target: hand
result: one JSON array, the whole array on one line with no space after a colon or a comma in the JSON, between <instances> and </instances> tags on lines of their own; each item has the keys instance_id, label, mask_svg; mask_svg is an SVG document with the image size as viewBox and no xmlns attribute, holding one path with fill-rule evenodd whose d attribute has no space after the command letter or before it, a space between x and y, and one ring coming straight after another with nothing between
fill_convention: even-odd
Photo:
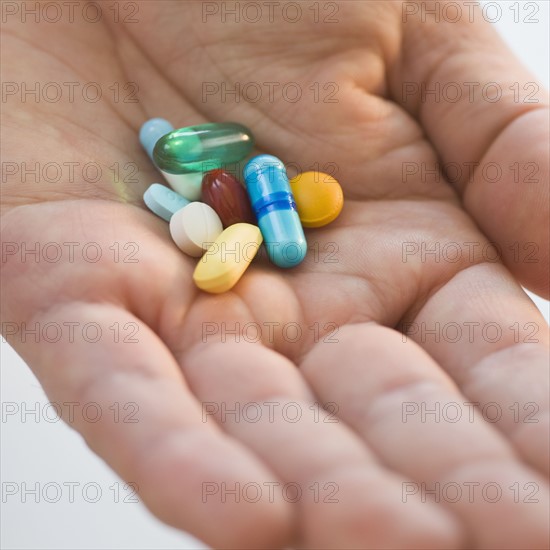
<instances>
[{"instance_id":1,"label":"hand","mask_svg":"<svg viewBox=\"0 0 550 550\"><path fill-rule=\"evenodd\" d=\"M518 283L548 296L548 110L546 97L534 105L517 100L509 86L533 81L476 11L474 21L444 22L409 14L410 2L320 2L317 24L314 3L300 2L302 17L293 25L275 8L273 24L266 12L258 23L223 21L214 3L142 1L134 23L115 23L105 4L100 23L84 22L78 6L74 22L22 24L15 15L5 26L3 69L13 82L62 84L63 96L58 102L9 96L4 107L5 162L62 165L62 177L12 174L3 186L3 239L11 244L2 263L4 327L63 327L60 341L14 335L9 340L29 364L54 402L97 402L105 412L114 403L137 403L137 423L116 422L106 413L98 422L73 421L91 448L124 478L138 484L140 498L163 520L196 535L212 546L228 548L276 548L294 545L312 548L540 548L548 546L548 404L547 333L544 322ZM150 183L161 180L137 142L140 124L154 116L165 117L177 127L209 121L235 120L252 128L259 149L306 168L334 169L347 197L343 213L330 227L306 232L312 250L300 268L285 272L259 258L232 292L214 297L197 291L190 280L196 261L183 255L171 241L167 225L146 210L140 197ZM264 93L256 103L212 92L224 82L231 88L256 82ZM455 103L416 91L423 82L428 89L458 82L464 97ZM511 163L536 163L536 182L515 183ZM505 95L493 104L481 95L484 84L498 82ZM82 99L83 85L95 81L104 94L98 102ZM491 184L481 172L490 161L503 169L500 178ZM134 90L129 81L139 84L139 103L124 102ZM292 104L296 88L281 89L288 82L297 83L303 98ZM39 261L21 253L39 243ZM449 173L425 174L439 161ZM80 82L71 103L66 82ZM138 164L137 183L124 183L132 170ZM479 82L471 102L467 82ZM73 178L63 163L77 162ZM480 163L471 178L466 163ZM280 83L270 99L268 82ZM77 328L70 343L67 322ZM494 242L504 262L495 261ZM425 492L439 487L438 499ZM291 503L298 485L303 495ZM452 503L457 485L463 495ZM240 406L241 414L222 413ZM248 322L250 332L236 336ZM99 181L92 164L100 164ZM440 415L423 414L439 407Z\"/></svg>"}]
</instances>

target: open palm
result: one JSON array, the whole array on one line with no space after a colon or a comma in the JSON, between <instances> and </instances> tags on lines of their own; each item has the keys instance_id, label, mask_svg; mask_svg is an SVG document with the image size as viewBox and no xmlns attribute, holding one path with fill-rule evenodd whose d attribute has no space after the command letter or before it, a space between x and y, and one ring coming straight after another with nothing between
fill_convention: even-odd
<instances>
[{"instance_id":1,"label":"open palm","mask_svg":"<svg viewBox=\"0 0 550 550\"><path fill-rule=\"evenodd\" d=\"M5 27L3 78L21 82L98 82L104 96L97 103L64 94L59 102L36 102L13 95L4 107L4 159L17 164L77 163L75 176L36 183L14 173L3 186L3 240L11 247L2 262L3 322L18 326L75 325L75 337L56 342L14 335L10 341L32 367L53 402L97 402L105 413L114 404L137 404L136 423L104 414L96 423L77 418L72 422L89 443L123 478L138 484L140 498L164 521L189 531L215 547L406 548L542 548L548 545L548 399L547 336L544 322L516 280L544 295L548 292L546 108L518 100L511 86L532 81L477 14L475 24L439 22L410 15L404 23L401 2L300 3L302 14L295 24L275 9L273 22L222 14L221 3L142 1L133 21L113 23L104 6L104 21L31 25L10 21ZM294 170L318 169L333 172L344 188L346 203L339 219L325 228L306 232L311 252L299 268L283 271L259 257L232 292L214 297L195 290L191 277L196 261L183 255L171 241L167 224L147 211L140 197L149 184L160 179L137 141L139 126L153 116L165 117L177 127L209 121L237 121L252 128L259 150L278 156ZM494 104L479 96L454 102L419 93L422 81L430 88L450 82L499 82L505 96ZM62 244L61 261L31 260L19 251L36 245ZM536 180L518 183L512 164L538 166ZM487 182L481 167L490 162L503 168L498 181ZM451 185L436 164L463 167ZM86 163L100 163L99 179L81 172ZM102 330L99 340L81 329L88 325ZM130 102L133 86L137 82L139 103ZM481 163L472 176L466 163ZM140 168L131 181L132 162ZM77 243L70 259L68 243Z\"/></svg>"}]
</instances>

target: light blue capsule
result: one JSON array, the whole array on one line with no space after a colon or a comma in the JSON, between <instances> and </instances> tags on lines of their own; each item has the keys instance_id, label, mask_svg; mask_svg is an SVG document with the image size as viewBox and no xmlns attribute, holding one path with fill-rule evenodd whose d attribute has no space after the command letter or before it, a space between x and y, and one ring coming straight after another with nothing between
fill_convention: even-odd
<instances>
[{"instance_id":1,"label":"light blue capsule","mask_svg":"<svg viewBox=\"0 0 550 550\"><path fill-rule=\"evenodd\" d=\"M175 130L172 124L166 120L161 118L153 118L144 123L141 127L139 137L141 144L144 148L152 161L154 162L153 157L153 150L158 140L165 135Z\"/></svg>"},{"instance_id":2,"label":"light blue capsule","mask_svg":"<svg viewBox=\"0 0 550 550\"><path fill-rule=\"evenodd\" d=\"M302 262L307 252L307 244L283 162L274 156L268 155L259 155L250 160L244 168L244 177L248 193L271 261L278 266L284 268L294 267Z\"/></svg>"},{"instance_id":3,"label":"light blue capsule","mask_svg":"<svg viewBox=\"0 0 550 550\"><path fill-rule=\"evenodd\" d=\"M143 199L148 208L154 213L166 221L169 222L173 214L182 208L188 205L190 201L163 185L155 183L148 188L144 194Z\"/></svg>"},{"instance_id":4,"label":"light blue capsule","mask_svg":"<svg viewBox=\"0 0 550 550\"><path fill-rule=\"evenodd\" d=\"M200 199L201 186L203 173L175 174L171 174L159 169L162 174L170 186L181 195L190 201L195 201ZM154 165L153 150L158 140L167 134L175 130L173 126L168 120L160 118L154 118L145 122L140 129L139 138L141 143Z\"/></svg>"}]
</instances>

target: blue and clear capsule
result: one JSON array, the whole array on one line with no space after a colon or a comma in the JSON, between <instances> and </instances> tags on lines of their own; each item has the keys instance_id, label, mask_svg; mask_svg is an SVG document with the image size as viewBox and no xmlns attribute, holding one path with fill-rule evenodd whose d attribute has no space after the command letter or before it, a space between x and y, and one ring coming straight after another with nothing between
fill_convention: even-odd
<instances>
[{"instance_id":1,"label":"blue and clear capsule","mask_svg":"<svg viewBox=\"0 0 550 550\"><path fill-rule=\"evenodd\" d=\"M170 186L181 195L190 201L196 201L200 199L203 173L175 174L171 174L159 169L162 174ZM152 162L156 165L153 155L154 148L159 139L174 131L173 125L167 120L160 118L153 118L144 123L140 130L139 138L142 145L146 151Z\"/></svg>"},{"instance_id":2,"label":"blue and clear capsule","mask_svg":"<svg viewBox=\"0 0 550 550\"><path fill-rule=\"evenodd\" d=\"M303 261L307 252L307 244L287 175L285 166L281 160L271 155L259 155L250 160L244 168L244 177L248 193L271 261L276 265L283 268L295 267Z\"/></svg>"}]
</instances>

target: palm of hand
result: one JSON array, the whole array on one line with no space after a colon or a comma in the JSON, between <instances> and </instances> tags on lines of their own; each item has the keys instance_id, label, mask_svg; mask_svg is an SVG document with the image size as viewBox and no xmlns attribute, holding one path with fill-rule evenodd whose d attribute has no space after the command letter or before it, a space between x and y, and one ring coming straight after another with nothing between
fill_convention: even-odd
<instances>
[{"instance_id":1,"label":"palm of hand","mask_svg":"<svg viewBox=\"0 0 550 550\"><path fill-rule=\"evenodd\" d=\"M371 3L340 3L340 24L317 26L301 22L292 27L292 44L282 41L289 23L237 25L202 22L200 5L140 3L140 24L95 27L42 43L45 65L36 69L61 81L138 82L140 103L54 104L38 133L44 137L37 160L98 161L105 167L138 163L139 183L123 185L105 168L100 183L63 185L58 195L10 193L10 206L34 201L5 215L5 241L100 243L101 260L33 264L7 261L5 293L21 297L8 307L7 319L20 321L98 323L109 337L96 344L77 339L72 345L28 344L19 351L32 364L52 400L97 401L107 409L112 402L136 402L140 408L138 424L76 422L89 444L125 478L138 483L142 499L164 520L189 530L215 546L282 546L298 542L309 547L438 547L466 544L494 547L543 544L547 483L513 454L512 446L533 469L545 469L548 450L535 435L545 422L529 426L529 437L506 419L494 425L482 420L420 422L420 414L404 421L403 406L470 401L524 404L526 387L545 383L543 346L515 346L512 322L522 327L537 315L503 264L488 261L488 241L462 206L458 193L442 177L437 181L404 171L404 166L434 166L438 154L422 132L439 133L429 114L425 129L390 96L411 71L387 63L398 55L400 10ZM304 169L336 167L347 198L343 214L333 225L307 233L311 251L303 265L292 271L275 270L264 258L256 262L233 292L217 297L196 292L190 277L196 261L182 255L171 242L166 224L146 211L140 198L147 185L158 178L136 140L138 125L151 116L165 116L178 127L208 120L236 120L252 128L260 148ZM538 506L515 504L511 490L495 505L478 498L469 503L423 502L420 493L403 496L403 486L496 481L504 487L536 481L540 490ZM257 82L264 92L256 104L213 92L223 82ZM304 99L293 103L277 94L272 102L265 82L297 83ZM260 499L221 497L223 482L230 487L251 483L262 488ZM472 342L465 334L471 322L503 326L504 336L493 343L476 331ZM422 331L458 322L465 335L455 344ZM294 503L268 488L270 483L298 483L303 496ZM523 265L512 265L517 275L534 285L539 278ZM473 143L465 142L457 157L480 160ZM242 417L247 402L262 410L257 423ZM410 323L417 343L388 328ZM333 418L313 403L332 403ZM78 55L85 61L80 68L67 61ZM21 135L29 130L29 122L20 117ZM302 413L298 422L289 421L290 410ZM135 343L121 342L134 329ZM541 409L546 399L542 390L536 402ZM240 407L240 418L223 412ZM231 330L249 327L239 338ZM423 246L440 254L422 255Z\"/></svg>"}]
</instances>

